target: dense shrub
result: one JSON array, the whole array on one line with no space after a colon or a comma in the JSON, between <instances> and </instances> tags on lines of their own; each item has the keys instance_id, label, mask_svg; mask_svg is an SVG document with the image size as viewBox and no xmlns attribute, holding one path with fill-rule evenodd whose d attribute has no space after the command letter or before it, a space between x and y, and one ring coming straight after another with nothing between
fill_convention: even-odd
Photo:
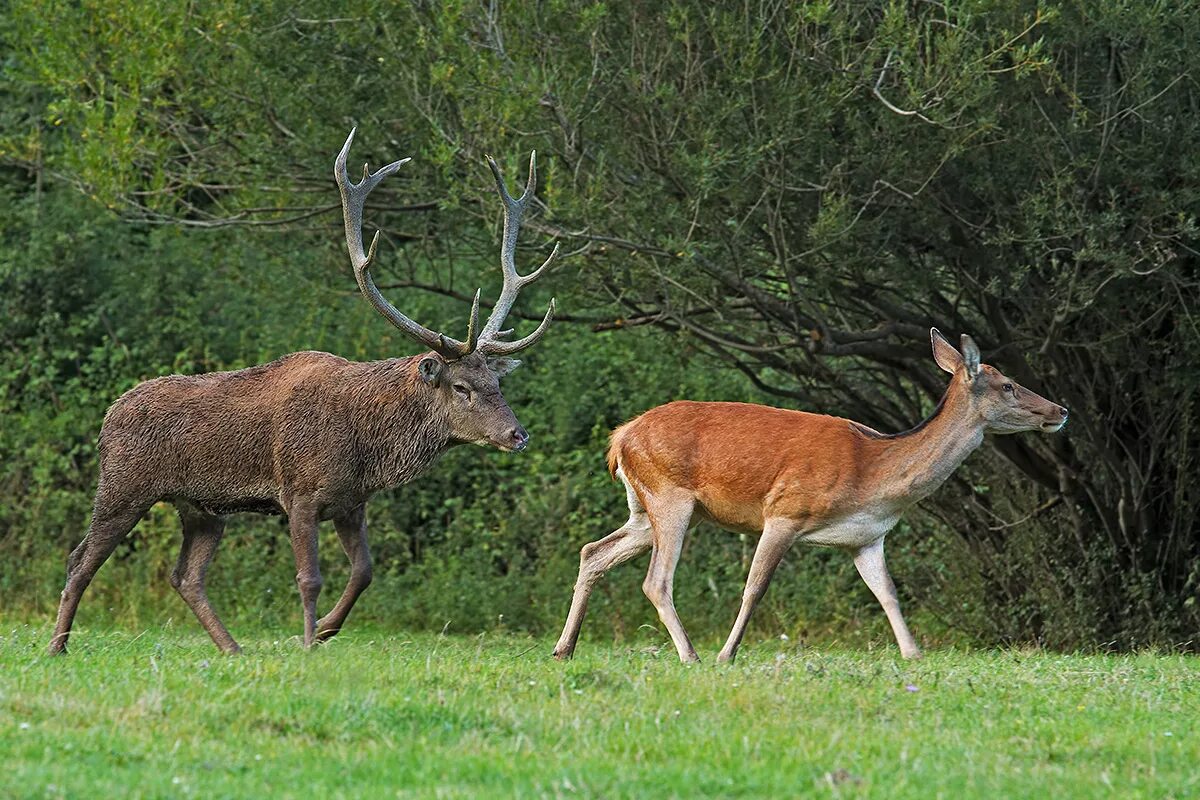
<instances>
[{"instance_id":1,"label":"dense shrub","mask_svg":"<svg viewBox=\"0 0 1200 800\"><path fill-rule=\"evenodd\" d=\"M900 583L948 626L984 641L1036 640L1058 647L1191 642L1200 623L1200 541L1195 523L1197 301L1198 101L1191 65L1200 19L1188 5L975 3L723 4L699 3L363 4L322 15L322 5L211 3L198 8L131 1L70 6L52 17L22 1L0 20L0 158L5 163L0 284L4 432L0 441L0 589L40 608L52 602L51 565L83 528L94 465L91 444L105 403L142 377L250 364L308 346L366 359L409 351L355 297L340 248L328 164L350 125L359 124L362 158L418 156L380 195L374 221L388 232L386 278L405 306L433 321L458 320L477 282L494 292L495 210L480 156L493 151L510 171L531 146L541 152L543 212L526 235L561 238L572 254L551 280L567 316L509 389L538 446L526 459L455 451L428 480L383 499L373 511L376 547L394 590L371 592L369 609L410 624L510 625L544 631L567 596L578 545L619 523L621 498L602 474L604 431L630 414L677 396L763 399L854 416L883 429L902 429L930 410L943 382L928 356L928 326L975 333L989 361L1073 410L1065 436L1000 438L980 453L893 538ZM866 602L843 558L806 553L774 588L762 625L840 627ZM246 613L268 614L290 571L277 522L244 521L225 545L220 563ZM698 537L684 561L680 606L722 628L732 606L750 543L731 537ZM156 510L117 567L167 571L174 522ZM595 607L625 629L650 618L631 577L620 576ZM283 561L269 579L256 570L263 560Z\"/></svg>"}]
</instances>

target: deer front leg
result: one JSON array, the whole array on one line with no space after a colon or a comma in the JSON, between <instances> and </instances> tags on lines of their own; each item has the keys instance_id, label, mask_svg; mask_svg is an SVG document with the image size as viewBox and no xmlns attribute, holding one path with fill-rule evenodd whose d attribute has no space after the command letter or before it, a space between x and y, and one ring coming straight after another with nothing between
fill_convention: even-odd
<instances>
[{"instance_id":1,"label":"deer front leg","mask_svg":"<svg viewBox=\"0 0 1200 800\"><path fill-rule=\"evenodd\" d=\"M318 516L315 504L308 498L293 500L288 507L290 537L297 569L296 581L302 601L304 620L304 645L306 649L311 647L315 641L317 600L323 584L318 561Z\"/></svg>"},{"instance_id":2,"label":"deer front leg","mask_svg":"<svg viewBox=\"0 0 1200 800\"><path fill-rule=\"evenodd\" d=\"M360 594L368 587L372 580L372 563L367 538L365 506L360 506L347 515L334 520L335 528L342 546L351 563L351 574L344 591L332 610L317 623L316 639L319 643L327 640L338 633Z\"/></svg>"},{"instance_id":3,"label":"deer front leg","mask_svg":"<svg viewBox=\"0 0 1200 800\"><path fill-rule=\"evenodd\" d=\"M796 525L792 520L776 518L767 521L755 551L746 584L740 610L726 642L718 656L718 662L723 663L733 662L753 611L765 593L774 572L796 537Z\"/></svg>"},{"instance_id":4,"label":"deer front leg","mask_svg":"<svg viewBox=\"0 0 1200 800\"><path fill-rule=\"evenodd\" d=\"M886 566L884 554L884 541L882 537L873 543L858 550L854 557L854 563L864 581L872 591L887 615L903 657L907 659L921 659L922 653L906 624L901 612L895 587Z\"/></svg>"}]
</instances>

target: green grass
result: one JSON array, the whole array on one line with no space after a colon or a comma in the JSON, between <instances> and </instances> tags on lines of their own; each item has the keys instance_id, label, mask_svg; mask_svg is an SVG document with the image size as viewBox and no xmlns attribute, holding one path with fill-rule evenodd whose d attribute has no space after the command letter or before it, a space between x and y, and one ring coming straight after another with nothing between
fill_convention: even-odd
<instances>
[{"instance_id":1,"label":"green grass","mask_svg":"<svg viewBox=\"0 0 1200 800\"><path fill-rule=\"evenodd\" d=\"M709 663L685 668L668 648L633 648L583 641L575 661L561 665L548 657L551 641L490 634L473 637L399 634L363 626L310 653L292 640L244 637L245 656L221 658L201 633L170 627L135 635L122 630L80 630L66 659L41 655L50 628L9 623L0 629L0 797L553 797L789 796L879 797L1194 797L1200 794L1200 672L1196 658L1175 655L1069 656L1017 651L934 651L918 664L901 662L892 648L872 652L805 648L778 641L750 643L734 668Z\"/></svg>"}]
</instances>

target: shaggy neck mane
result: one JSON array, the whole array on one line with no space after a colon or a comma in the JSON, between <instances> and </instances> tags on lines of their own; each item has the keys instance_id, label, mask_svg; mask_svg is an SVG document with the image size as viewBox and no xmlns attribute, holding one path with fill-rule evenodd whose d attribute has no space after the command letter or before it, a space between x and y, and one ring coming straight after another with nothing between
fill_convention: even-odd
<instances>
[{"instance_id":1,"label":"shaggy neck mane","mask_svg":"<svg viewBox=\"0 0 1200 800\"><path fill-rule=\"evenodd\" d=\"M451 445L448 419L437 403L435 391L421 380L417 368L421 355L365 364L354 396L360 408L356 459L360 459L368 489L375 491L409 482L429 468L443 451Z\"/></svg>"}]
</instances>

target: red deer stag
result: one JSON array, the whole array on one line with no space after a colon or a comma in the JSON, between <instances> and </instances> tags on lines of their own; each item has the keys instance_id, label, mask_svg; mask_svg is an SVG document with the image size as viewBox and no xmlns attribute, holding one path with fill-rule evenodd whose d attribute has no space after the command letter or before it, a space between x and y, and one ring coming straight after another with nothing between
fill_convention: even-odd
<instances>
[{"instance_id":1,"label":"red deer stag","mask_svg":"<svg viewBox=\"0 0 1200 800\"><path fill-rule=\"evenodd\" d=\"M553 299L540 325L529 336L510 342L502 326L521 289L534 280L556 259L557 246L540 268L525 276L516 272L515 253L520 223L536 185L535 154L531 154L528 181L521 197L513 199L494 161L488 159L504 208L501 294L486 324L478 328L479 292L475 296L465 341L460 342L415 323L383 297L370 275L380 233L364 254L361 227L365 199L376 186L409 159L393 162L354 185L345 171L353 130L335 160L335 175L341 194L348 250L359 288L372 305L397 328L431 351L417 356L359 364L322 352L297 352L268 364L230 372L164 377L144 382L118 399L106 413L99 440L100 475L90 530L68 558L68 573L49 653L64 652L80 598L100 566L152 505L162 500L175 504L182 522L183 544L171 581L220 649L231 654L241 650L212 608L205 592L205 574L222 536L225 514L247 511L287 515L303 611L305 648L336 634L373 574L366 536L365 503L375 492L409 482L424 472L448 447L467 442L516 452L525 448L529 437L500 393L499 380L521 363L507 357L539 341L553 317ZM331 519L352 569L348 585L331 611L318 621L316 607L322 584L317 555L317 525Z\"/></svg>"},{"instance_id":2,"label":"red deer stag","mask_svg":"<svg viewBox=\"0 0 1200 800\"><path fill-rule=\"evenodd\" d=\"M630 518L620 529L583 547L571 608L553 655L562 660L573 654L593 586L610 568L651 549L651 560L643 589L669 633L683 662L699 661L677 614L672 600L673 577L687 530L696 522L707 519L731 531L760 535L737 618L717 660L732 662L751 616L781 559L794 541L850 550L859 573L883 607L905 659L922 655L902 616L884 556L884 538L907 509L934 491L982 442L985 432L1057 431L1066 423L1067 410L1016 384L991 366L980 364L980 352L969 336L962 335L960 352L934 328L930 331L935 362L954 377L932 416L908 432L886 435L848 419L741 403L674 402L650 410L613 431L608 457L609 470L625 484Z\"/></svg>"}]
</instances>

